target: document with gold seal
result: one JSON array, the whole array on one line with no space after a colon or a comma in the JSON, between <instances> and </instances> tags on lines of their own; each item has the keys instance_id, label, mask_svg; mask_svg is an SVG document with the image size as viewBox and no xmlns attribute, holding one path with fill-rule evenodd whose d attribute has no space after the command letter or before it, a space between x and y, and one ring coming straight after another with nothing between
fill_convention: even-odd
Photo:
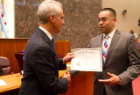
<instances>
[{"instance_id":1,"label":"document with gold seal","mask_svg":"<svg viewBox=\"0 0 140 95\"><path fill-rule=\"evenodd\" d=\"M71 62L71 70L84 71L95 71L99 72L97 71L101 72L102 70L102 49L100 48L75 48L77 49L73 49L71 50L72 54L76 57L72 59Z\"/></svg>"}]
</instances>

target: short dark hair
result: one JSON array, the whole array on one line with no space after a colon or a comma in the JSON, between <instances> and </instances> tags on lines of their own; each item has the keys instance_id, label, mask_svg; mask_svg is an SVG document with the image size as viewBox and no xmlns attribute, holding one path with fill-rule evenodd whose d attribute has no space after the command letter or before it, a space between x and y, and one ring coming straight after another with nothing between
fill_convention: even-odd
<instances>
[{"instance_id":1,"label":"short dark hair","mask_svg":"<svg viewBox=\"0 0 140 95\"><path fill-rule=\"evenodd\" d=\"M110 8L105 8L103 9L99 12L106 11L110 11L115 18L116 18L116 11L114 9Z\"/></svg>"}]
</instances>

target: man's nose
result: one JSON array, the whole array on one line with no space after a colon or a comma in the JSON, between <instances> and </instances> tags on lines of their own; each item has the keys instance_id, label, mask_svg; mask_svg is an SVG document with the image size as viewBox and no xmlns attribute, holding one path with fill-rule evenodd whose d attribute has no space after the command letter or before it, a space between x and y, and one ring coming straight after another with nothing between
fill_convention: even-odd
<instances>
[{"instance_id":1,"label":"man's nose","mask_svg":"<svg viewBox=\"0 0 140 95\"><path fill-rule=\"evenodd\" d=\"M103 24L103 21L101 20L100 19L99 24Z\"/></svg>"},{"instance_id":2,"label":"man's nose","mask_svg":"<svg viewBox=\"0 0 140 95\"><path fill-rule=\"evenodd\" d=\"M63 26L65 23L63 19L62 24Z\"/></svg>"}]
</instances>

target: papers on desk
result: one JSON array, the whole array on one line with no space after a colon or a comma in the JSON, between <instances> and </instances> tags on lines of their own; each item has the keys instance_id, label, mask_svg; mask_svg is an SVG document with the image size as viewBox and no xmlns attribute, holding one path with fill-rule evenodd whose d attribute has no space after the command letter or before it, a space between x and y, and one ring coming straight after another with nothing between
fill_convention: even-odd
<instances>
[{"instance_id":1,"label":"papers on desk","mask_svg":"<svg viewBox=\"0 0 140 95\"><path fill-rule=\"evenodd\" d=\"M1 78L0 81L0 86L2 86L7 85Z\"/></svg>"},{"instance_id":2,"label":"papers on desk","mask_svg":"<svg viewBox=\"0 0 140 95\"><path fill-rule=\"evenodd\" d=\"M71 51L74 56L76 57L72 59L71 64L71 70L86 71L102 71L102 52L101 48L75 48L77 49L72 49Z\"/></svg>"}]
</instances>

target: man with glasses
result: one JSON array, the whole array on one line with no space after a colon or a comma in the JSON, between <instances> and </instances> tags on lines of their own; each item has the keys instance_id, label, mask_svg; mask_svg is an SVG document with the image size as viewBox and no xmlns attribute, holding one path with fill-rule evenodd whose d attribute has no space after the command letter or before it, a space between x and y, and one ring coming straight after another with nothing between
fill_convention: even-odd
<instances>
[{"instance_id":1,"label":"man with glasses","mask_svg":"<svg viewBox=\"0 0 140 95\"><path fill-rule=\"evenodd\" d=\"M116 24L117 20L116 17L116 13L114 9L110 8L105 8L101 10L99 14L99 22L98 22L100 30L101 30L102 34L94 38L92 38L88 46L88 48L102 47L103 61L103 71L101 72L95 72L94 79L94 95L133 95L132 82L140 73L140 58L138 50L136 44L134 36L128 33L122 32L116 29Z\"/></svg>"},{"instance_id":2,"label":"man with glasses","mask_svg":"<svg viewBox=\"0 0 140 95\"><path fill-rule=\"evenodd\" d=\"M140 58L137 46L136 45L135 39L134 36L129 33L122 32L116 29L116 24L117 20L116 17L116 13L114 9L110 8L105 8L101 10L99 14L99 22L98 22L100 30L101 30L102 34L99 35L99 36L92 38L88 45L88 48L91 48L102 47L103 63L103 71L101 72L95 72L94 75L94 95L133 95L132 82L140 73ZM71 72L71 76L73 76L79 72L77 70L77 72L68 70Z\"/></svg>"}]
</instances>

